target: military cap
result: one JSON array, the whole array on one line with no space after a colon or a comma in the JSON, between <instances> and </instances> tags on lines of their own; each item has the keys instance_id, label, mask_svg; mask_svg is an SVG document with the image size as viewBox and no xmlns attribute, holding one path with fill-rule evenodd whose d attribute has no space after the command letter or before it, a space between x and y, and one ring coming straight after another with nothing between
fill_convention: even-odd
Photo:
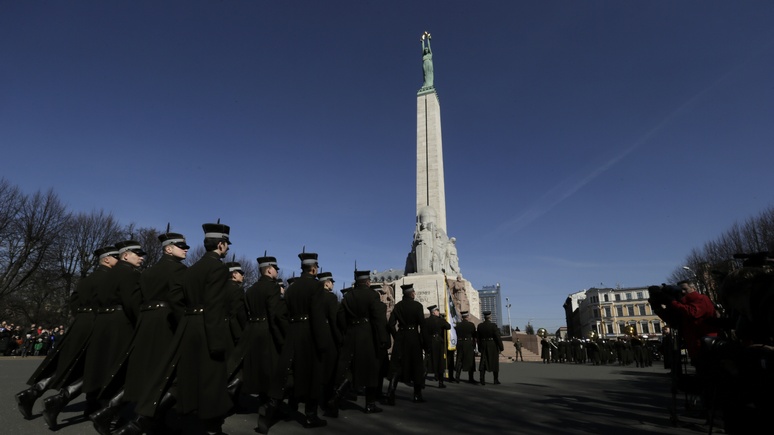
<instances>
[{"instance_id":1,"label":"military cap","mask_svg":"<svg viewBox=\"0 0 774 435\"><path fill-rule=\"evenodd\" d=\"M116 244L116 248L118 249L118 253L121 254L128 251L131 251L140 256L144 256L148 254L142 249L142 248L139 242L132 240L126 240Z\"/></svg>"},{"instance_id":2,"label":"military cap","mask_svg":"<svg viewBox=\"0 0 774 435\"><path fill-rule=\"evenodd\" d=\"M281 270L278 266L277 261L275 257L267 256L263 256L265 257L258 257L257 260L259 269L260 268L271 266L272 266L277 270Z\"/></svg>"},{"instance_id":3,"label":"military cap","mask_svg":"<svg viewBox=\"0 0 774 435\"><path fill-rule=\"evenodd\" d=\"M463 318L468 317L469 317L469 312L467 311L461 311L461 313L460 313Z\"/></svg>"},{"instance_id":4,"label":"military cap","mask_svg":"<svg viewBox=\"0 0 774 435\"><path fill-rule=\"evenodd\" d=\"M370 279L370 271L366 270L355 270L354 273L354 278L356 281L361 280L365 280Z\"/></svg>"},{"instance_id":5,"label":"military cap","mask_svg":"<svg viewBox=\"0 0 774 435\"><path fill-rule=\"evenodd\" d=\"M491 311L485 311L482 313L485 317L487 316L491 316Z\"/></svg>"},{"instance_id":6,"label":"military cap","mask_svg":"<svg viewBox=\"0 0 774 435\"><path fill-rule=\"evenodd\" d=\"M229 239L230 227L227 225L219 223L207 223L202 225L205 234L204 235L205 238L216 239L223 241L231 245L231 243Z\"/></svg>"},{"instance_id":7,"label":"military cap","mask_svg":"<svg viewBox=\"0 0 774 435\"><path fill-rule=\"evenodd\" d=\"M158 238L161 243L162 248L168 245L174 245L181 249L187 250L191 248L186 242L185 238L182 234L176 233L166 233L158 236Z\"/></svg>"},{"instance_id":8,"label":"military cap","mask_svg":"<svg viewBox=\"0 0 774 435\"><path fill-rule=\"evenodd\" d=\"M437 305L432 305L427 308L430 312L434 312L432 311L439 309Z\"/></svg>"},{"instance_id":9,"label":"military cap","mask_svg":"<svg viewBox=\"0 0 774 435\"><path fill-rule=\"evenodd\" d=\"M318 263L318 254L314 253L309 253L303 252L297 255L301 261L301 265L313 265Z\"/></svg>"},{"instance_id":10,"label":"military cap","mask_svg":"<svg viewBox=\"0 0 774 435\"><path fill-rule=\"evenodd\" d=\"M335 280L334 280L331 272L322 272L317 275L318 280L322 282L327 281L335 282Z\"/></svg>"},{"instance_id":11,"label":"military cap","mask_svg":"<svg viewBox=\"0 0 774 435\"><path fill-rule=\"evenodd\" d=\"M244 274L244 272L239 262L228 262L227 261L226 266L227 268L228 266L229 272L239 272L243 274Z\"/></svg>"},{"instance_id":12,"label":"military cap","mask_svg":"<svg viewBox=\"0 0 774 435\"><path fill-rule=\"evenodd\" d=\"M98 249L93 252L94 256L98 258L98 260L102 260L104 258L108 256L117 256L119 253L118 249L114 246L105 246L107 247L102 247Z\"/></svg>"},{"instance_id":13,"label":"military cap","mask_svg":"<svg viewBox=\"0 0 774 435\"><path fill-rule=\"evenodd\" d=\"M402 284L401 287L404 295L415 291L414 287L413 289L413 284Z\"/></svg>"}]
</instances>

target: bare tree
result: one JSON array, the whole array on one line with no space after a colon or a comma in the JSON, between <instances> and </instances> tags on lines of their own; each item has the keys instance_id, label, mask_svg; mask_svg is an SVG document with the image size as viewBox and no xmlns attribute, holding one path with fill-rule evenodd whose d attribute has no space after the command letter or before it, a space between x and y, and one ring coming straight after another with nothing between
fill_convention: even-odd
<instances>
[{"instance_id":1,"label":"bare tree","mask_svg":"<svg viewBox=\"0 0 774 435\"><path fill-rule=\"evenodd\" d=\"M47 193L36 192L33 196L23 196L11 204L16 211L10 218L0 242L0 299L22 289L27 281L33 278L35 274L52 256L52 247L66 224L68 215L64 206L53 191L49 189Z\"/></svg>"},{"instance_id":2,"label":"bare tree","mask_svg":"<svg viewBox=\"0 0 774 435\"><path fill-rule=\"evenodd\" d=\"M754 217L749 218L742 223L735 223L716 239L706 242L702 248L694 248L686 258L683 265L673 271L669 278L673 282L689 279L697 282L699 288L707 294L713 301L717 301L717 293L723 278L739 265L733 258L735 254L771 251L774 247L774 207L770 207Z\"/></svg>"}]
</instances>

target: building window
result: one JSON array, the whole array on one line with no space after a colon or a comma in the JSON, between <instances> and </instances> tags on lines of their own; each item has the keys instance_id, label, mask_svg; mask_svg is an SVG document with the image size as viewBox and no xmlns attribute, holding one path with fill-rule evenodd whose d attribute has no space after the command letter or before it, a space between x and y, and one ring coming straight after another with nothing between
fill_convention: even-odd
<instances>
[{"instance_id":1,"label":"building window","mask_svg":"<svg viewBox=\"0 0 774 435\"><path fill-rule=\"evenodd\" d=\"M617 316L619 317L623 317L624 315L623 307L621 306L617 306L616 308Z\"/></svg>"},{"instance_id":2,"label":"building window","mask_svg":"<svg viewBox=\"0 0 774 435\"><path fill-rule=\"evenodd\" d=\"M660 334L662 333L661 328L660 322L654 320L653 325L655 333Z\"/></svg>"},{"instance_id":3,"label":"building window","mask_svg":"<svg viewBox=\"0 0 774 435\"><path fill-rule=\"evenodd\" d=\"M646 320L641 323L641 329L643 334L650 334L649 326Z\"/></svg>"},{"instance_id":4,"label":"building window","mask_svg":"<svg viewBox=\"0 0 774 435\"><path fill-rule=\"evenodd\" d=\"M615 296L615 301L621 301L621 295L618 293L616 293Z\"/></svg>"},{"instance_id":5,"label":"building window","mask_svg":"<svg viewBox=\"0 0 774 435\"><path fill-rule=\"evenodd\" d=\"M613 331L613 325L612 323L608 323L607 325L606 323L607 334L614 334Z\"/></svg>"},{"instance_id":6,"label":"building window","mask_svg":"<svg viewBox=\"0 0 774 435\"><path fill-rule=\"evenodd\" d=\"M630 293L626 293L626 300L632 300L632 294Z\"/></svg>"},{"instance_id":7,"label":"building window","mask_svg":"<svg viewBox=\"0 0 774 435\"><path fill-rule=\"evenodd\" d=\"M641 292L637 292L637 299L643 299L643 292L639 291Z\"/></svg>"},{"instance_id":8,"label":"building window","mask_svg":"<svg viewBox=\"0 0 774 435\"><path fill-rule=\"evenodd\" d=\"M598 319L600 316L600 312L598 308L594 308L593 311L593 317Z\"/></svg>"},{"instance_id":9,"label":"building window","mask_svg":"<svg viewBox=\"0 0 774 435\"><path fill-rule=\"evenodd\" d=\"M640 304L639 306L638 304L639 315L644 316L646 315L646 307L644 304Z\"/></svg>"},{"instance_id":10,"label":"building window","mask_svg":"<svg viewBox=\"0 0 774 435\"><path fill-rule=\"evenodd\" d=\"M609 296L608 294L604 294L603 297L605 302L609 302Z\"/></svg>"},{"instance_id":11,"label":"building window","mask_svg":"<svg viewBox=\"0 0 774 435\"><path fill-rule=\"evenodd\" d=\"M608 318L612 317L610 307L604 307L605 316Z\"/></svg>"},{"instance_id":12,"label":"building window","mask_svg":"<svg viewBox=\"0 0 774 435\"><path fill-rule=\"evenodd\" d=\"M630 316L634 316L634 306L630 306L632 305L628 306L627 307L628 311L628 315Z\"/></svg>"}]
</instances>

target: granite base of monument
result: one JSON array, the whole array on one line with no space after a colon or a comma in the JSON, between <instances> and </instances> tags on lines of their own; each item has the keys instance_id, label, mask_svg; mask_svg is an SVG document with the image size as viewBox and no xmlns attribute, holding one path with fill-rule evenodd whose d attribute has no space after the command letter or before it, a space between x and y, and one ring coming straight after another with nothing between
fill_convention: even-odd
<instances>
[{"instance_id":1,"label":"granite base of monument","mask_svg":"<svg viewBox=\"0 0 774 435\"><path fill-rule=\"evenodd\" d=\"M458 312L463 311L469 311L476 324L481 317L480 312L480 306L478 298L478 293L469 282L463 279L458 279L440 274L410 274L393 283L396 290L395 298L397 302L401 300L403 296L400 290L402 284L412 284L415 290L416 296L415 300L421 303L425 309L433 305L437 305L442 313L446 313L448 303L445 295L451 294ZM454 283L445 290L445 279L456 283L458 293L464 286L464 294L455 294Z\"/></svg>"}]
</instances>

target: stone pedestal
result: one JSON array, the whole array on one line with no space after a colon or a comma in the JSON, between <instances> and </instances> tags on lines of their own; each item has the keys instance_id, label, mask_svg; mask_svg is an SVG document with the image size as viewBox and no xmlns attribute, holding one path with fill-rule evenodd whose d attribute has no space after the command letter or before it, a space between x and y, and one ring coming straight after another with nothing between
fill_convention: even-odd
<instances>
[{"instance_id":1,"label":"stone pedestal","mask_svg":"<svg viewBox=\"0 0 774 435\"><path fill-rule=\"evenodd\" d=\"M395 282L396 296L396 302L401 300L403 296L400 285L407 284L413 284L416 294L416 301L420 302L426 310L431 305L438 305L441 313L445 314L448 306L447 299L448 293L444 293L444 287L445 283L443 274L410 274ZM477 319L481 319L480 308L480 303L477 292L468 281L462 280L465 286L469 307L470 314ZM461 309L457 308L458 314ZM447 292L452 291L449 288ZM428 314L427 310L424 314Z\"/></svg>"}]
</instances>

